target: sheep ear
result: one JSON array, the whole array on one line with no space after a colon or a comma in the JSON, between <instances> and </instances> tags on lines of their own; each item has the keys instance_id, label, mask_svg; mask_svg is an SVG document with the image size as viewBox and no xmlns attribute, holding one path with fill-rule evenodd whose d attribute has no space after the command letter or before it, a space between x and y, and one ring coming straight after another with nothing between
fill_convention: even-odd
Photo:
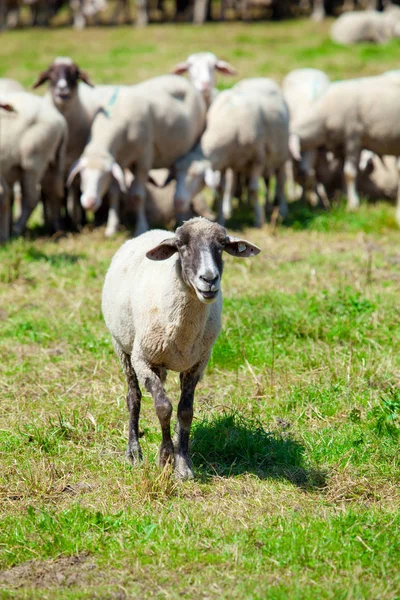
<instances>
[{"instance_id":1,"label":"sheep ear","mask_svg":"<svg viewBox=\"0 0 400 600\"><path fill-rule=\"evenodd\" d=\"M186 72L189 68L189 63L187 62L181 62L183 63L179 63L172 69L172 73L174 74L181 75Z\"/></svg>"},{"instance_id":2,"label":"sheep ear","mask_svg":"<svg viewBox=\"0 0 400 600\"><path fill-rule=\"evenodd\" d=\"M234 75L238 72L227 62L222 60L217 60L216 67L217 70L222 73L228 75Z\"/></svg>"},{"instance_id":3,"label":"sheep ear","mask_svg":"<svg viewBox=\"0 0 400 600\"><path fill-rule=\"evenodd\" d=\"M47 81L49 80L50 76L50 70L48 69L45 71L41 72L32 86L33 89L35 89L42 85Z\"/></svg>"},{"instance_id":4,"label":"sheep ear","mask_svg":"<svg viewBox=\"0 0 400 600\"><path fill-rule=\"evenodd\" d=\"M298 135L296 134L290 134L289 139L289 150L291 155L296 161L300 162L301 160L301 148L300 139Z\"/></svg>"},{"instance_id":5,"label":"sheep ear","mask_svg":"<svg viewBox=\"0 0 400 600\"><path fill-rule=\"evenodd\" d=\"M79 172L84 168L86 164L84 160L85 159L80 158L73 164L69 173L68 178L66 183L67 187L70 187L74 179Z\"/></svg>"},{"instance_id":6,"label":"sheep ear","mask_svg":"<svg viewBox=\"0 0 400 600\"><path fill-rule=\"evenodd\" d=\"M127 188L125 180L125 176L123 171L119 164L117 162L113 162L110 169L111 173L117 182L122 192L125 193L127 192Z\"/></svg>"},{"instance_id":7,"label":"sheep ear","mask_svg":"<svg viewBox=\"0 0 400 600\"><path fill-rule=\"evenodd\" d=\"M175 237L173 238L168 238L162 242L154 248L150 250L146 253L146 257L150 259L150 260L159 261L165 260L169 258L178 251L177 243Z\"/></svg>"},{"instance_id":8,"label":"sheep ear","mask_svg":"<svg viewBox=\"0 0 400 600\"><path fill-rule=\"evenodd\" d=\"M236 257L249 257L257 255L261 252L261 249L245 240L231 236L227 236L224 250L229 254Z\"/></svg>"},{"instance_id":9,"label":"sheep ear","mask_svg":"<svg viewBox=\"0 0 400 600\"><path fill-rule=\"evenodd\" d=\"M86 71L79 69L78 74L79 79L91 87L94 87L94 85L90 79L89 76Z\"/></svg>"}]
</instances>

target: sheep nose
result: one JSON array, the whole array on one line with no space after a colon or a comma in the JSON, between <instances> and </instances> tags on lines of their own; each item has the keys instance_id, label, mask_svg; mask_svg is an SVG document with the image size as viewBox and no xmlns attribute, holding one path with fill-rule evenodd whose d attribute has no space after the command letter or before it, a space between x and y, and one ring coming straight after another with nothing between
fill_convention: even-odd
<instances>
[{"instance_id":1,"label":"sheep nose","mask_svg":"<svg viewBox=\"0 0 400 600\"><path fill-rule=\"evenodd\" d=\"M211 286L215 285L218 281L219 277L219 274L218 274L214 276L212 274L208 274L208 273L204 275L200 275L200 279Z\"/></svg>"},{"instance_id":2,"label":"sheep nose","mask_svg":"<svg viewBox=\"0 0 400 600\"><path fill-rule=\"evenodd\" d=\"M96 204L96 198L92 197L87 197L83 196L81 197L81 201L82 207L86 210L93 210Z\"/></svg>"}]
</instances>

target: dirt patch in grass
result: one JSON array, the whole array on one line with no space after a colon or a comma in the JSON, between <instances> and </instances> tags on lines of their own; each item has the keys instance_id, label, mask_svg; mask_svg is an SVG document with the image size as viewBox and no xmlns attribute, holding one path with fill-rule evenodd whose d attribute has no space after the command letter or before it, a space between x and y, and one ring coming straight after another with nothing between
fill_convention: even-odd
<instances>
[{"instance_id":1,"label":"dirt patch in grass","mask_svg":"<svg viewBox=\"0 0 400 600\"><path fill-rule=\"evenodd\" d=\"M82 585L87 585L92 578L96 570L96 580L99 575L94 561L92 561L87 553L83 553L76 556L62 557L55 560L47 560L45 561L33 560L0 572L0 588L49 588L62 586L67 587Z\"/></svg>"}]
</instances>

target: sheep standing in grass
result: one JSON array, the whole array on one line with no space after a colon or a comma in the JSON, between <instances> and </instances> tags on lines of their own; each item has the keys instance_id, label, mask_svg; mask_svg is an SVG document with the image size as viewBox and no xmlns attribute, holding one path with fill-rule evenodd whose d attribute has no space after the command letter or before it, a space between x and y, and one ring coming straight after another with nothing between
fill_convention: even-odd
<instances>
[{"instance_id":1,"label":"sheep standing in grass","mask_svg":"<svg viewBox=\"0 0 400 600\"><path fill-rule=\"evenodd\" d=\"M206 129L201 140L201 147L204 155L210 162L213 169L224 174L229 167L237 175L242 175L248 180L249 196L254 207L256 227L264 223L264 214L259 203L258 192L259 178L263 176L267 178L277 172L277 181L275 199L274 220L276 220L279 211L283 217L288 212L284 190L286 161L289 157L288 147L289 119L288 109L278 86L274 81L265 78L244 79L231 89L220 93L209 109ZM219 222L230 216L231 199L228 194L224 194L224 204L219 215Z\"/></svg>"},{"instance_id":2,"label":"sheep standing in grass","mask_svg":"<svg viewBox=\"0 0 400 600\"><path fill-rule=\"evenodd\" d=\"M49 90L45 96L46 100L56 107L66 120L68 127L68 142L66 160L66 172L67 174L74 164L80 157L88 141L92 123L97 113L102 106L107 106L115 96L119 87L112 85L103 85L94 87L87 73L82 69L69 57L57 57L50 66L39 74L32 87L37 88L48 82ZM75 227L81 225L84 220L80 203L80 194L79 181L75 181L71 188L72 202L70 209L70 216Z\"/></svg>"},{"instance_id":3,"label":"sheep standing in grass","mask_svg":"<svg viewBox=\"0 0 400 600\"><path fill-rule=\"evenodd\" d=\"M145 214L145 185L151 168L170 168L181 157L191 150L198 140L204 128L206 111L203 99L188 80L174 75L164 75L118 91L114 102L97 114L92 126L91 138L80 160L71 171L69 182L80 172L81 177L81 203L84 208L96 210L101 206L103 195L110 190L111 176L117 181L122 191L126 190L123 172L123 168L128 168L134 173L133 193L138 209L136 231L137 235L149 229ZM105 235L110 236L116 232L119 221L119 193L117 189L110 201L109 220ZM179 197L180 186L178 182L175 197L175 208L178 218L186 206L186 200Z\"/></svg>"},{"instance_id":4,"label":"sheep standing in grass","mask_svg":"<svg viewBox=\"0 0 400 600\"><path fill-rule=\"evenodd\" d=\"M367 149L381 156L385 155L400 156L400 123L397 110L400 105L400 85L390 77L379 76L352 80L331 84L324 96L314 104L312 113L295 125L294 134L302 151L313 150L321 146L332 151L338 158L343 157L348 206L349 210L357 210L359 203L356 181L362 149ZM396 215L400 225L400 213Z\"/></svg>"},{"instance_id":5,"label":"sheep standing in grass","mask_svg":"<svg viewBox=\"0 0 400 600\"><path fill-rule=\"evenodd\" d=\"M63 191L63 182L65 163L65 157L68 135L66 122L62 116L42 98L22 91L7 95L7 102L14 108L13 112L0 112L1 149L0 158L0 171L10 190L15 182L19 181L21 186L22 202L21 214L14 227L14 235L21 235L31 214L39 199L39 184L41 184L43 194L48 200L47 206L50 219L54 230L58 230L60 226L60 210Z\"/></svg>"},{"instance_id":6,"label":"sheep standing in grass","mask_svg":"<svg viewBox=\"0 0 400 600\"><path fill-rule=\"evenodd\" d=\"M209 360L212 348L221 328L222 295L220 289L223 265L222 256L223 251L238 257L246 257L258 254L260 249L246 241L228 236L224 228L203 218L195 218L186 222L173 233L161 230L153 230L127 242L116 252L105 279L102 300L102 309L106 324L112 336L115 350L122 364L128 383L127 403L130 415L127 456L134 462L142 458L139 440L139 418L141 398L139 383L152 395L162 432L162 440L159 456L160 467L173 461L177 477L184 479L193 478L188 445L192 420L195 388ZM168 370L180 372L181 393L178 409L178 420L174 444L171 438L170 425L172 406L165 393L162 383Z\"/></svg>"}]
</instances>

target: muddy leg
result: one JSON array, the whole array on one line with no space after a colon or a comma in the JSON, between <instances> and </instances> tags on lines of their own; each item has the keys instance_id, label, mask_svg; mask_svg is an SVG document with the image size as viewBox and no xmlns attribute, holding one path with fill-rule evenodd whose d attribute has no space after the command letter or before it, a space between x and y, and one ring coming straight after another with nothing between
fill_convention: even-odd
<instances>
[{"instance_id":1,"label":"muddy leg","mask_svg":"<svg viewBox=\"0 0 400 600\"><path fill-rule=\"evenodd\" d=\"M166 395L162 385L162 381L165 371L151 368L142 357L134 352L131 357L132 366L139 378L153 398L156 413L160 423L162 434L162 441L159 453L159 466L163 467L168 463L173 463L174 455L174 450L171 437L170 424L172 410L172 406Z\"/></svg>"},{"instance_id":2,"label":"muddy leg","mask_svg":"<svg viewBox=\"0 0 400 600\"><path fill-rule=\"evenodd\" d=\"M191 467L191 463L189 455L189 442L190 432L193 416L193 405L195 389L203 369L197 365L192 369L180 374L181 390L180 401L178 407L178 421L176 427L174 439L175 445L175 474L180 479L193 479L194 475Z\"/></svg>"},{"instance_id":3,"label":"muddy leg","mask_svg":"<svg viewBox=\"0 0 400 600\"><path fill-rule=\"evenodd\" d=\"M21 187L22 201L21 214L15 225L13 233L17 236L21 235L25 229L27 222L38 202L39 196L37 182L37 173L26 171L22 173L21 182Z\"/></svg>"}]
</instances>

